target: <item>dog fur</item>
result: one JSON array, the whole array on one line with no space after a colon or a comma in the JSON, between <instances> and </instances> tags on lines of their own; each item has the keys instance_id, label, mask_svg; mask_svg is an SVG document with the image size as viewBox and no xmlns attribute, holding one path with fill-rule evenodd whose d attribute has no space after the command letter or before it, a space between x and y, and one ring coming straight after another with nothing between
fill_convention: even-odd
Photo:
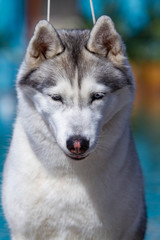
<instances>
[{"instance_id":1,"label":"dog fur","mask_svg":"<svg viewBox=\"0 0 160 240\"><path fill-rule=\"evenodd\" d=\"M11 144L4 168L2 194L3 208L11 233L12 240L124 240L140 240L144 239L146 224L143 179L130 128L130 116L135 88L132 73L126 57L125 48L119 35L116 31L112 20L106 16L102 16L97 21L92 30L55 30L51 24L46 21L40 21L36 27L35 32L29 44L25 58L20 68L17 80L18 110ZM72 137L78 138L82 137L86 139L88 145L82 153L69 151L66 142Z\"/></svg>"}]
</instances>

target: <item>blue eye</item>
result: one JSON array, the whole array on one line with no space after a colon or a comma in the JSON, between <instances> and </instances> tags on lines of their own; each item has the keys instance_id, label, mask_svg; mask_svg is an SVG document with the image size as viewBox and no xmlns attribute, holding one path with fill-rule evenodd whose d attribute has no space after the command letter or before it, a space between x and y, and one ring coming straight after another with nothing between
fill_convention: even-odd
<instances>
[{"instance_id":1,"label":"blue eye","mask_svg":"<svg viewBox=\"0 0 160 240\"><path fill-rule=\"evenodd\" d=\"M63 100L61 96L59 95L52 95L50 96L54 101L58 101L63 102Z\"/></svg>"},{"instance_id":2,"label":"blue eye","mask_svg":"<svg viewBox=\"0 0 160 240\"><path fill-rule=\"evenodd\" d=\"M102 99L105 95L104 93L94 93L92 96L91 101L92 99L92 102L96 100L98 100Z\"/></svg>"}]
</instances>

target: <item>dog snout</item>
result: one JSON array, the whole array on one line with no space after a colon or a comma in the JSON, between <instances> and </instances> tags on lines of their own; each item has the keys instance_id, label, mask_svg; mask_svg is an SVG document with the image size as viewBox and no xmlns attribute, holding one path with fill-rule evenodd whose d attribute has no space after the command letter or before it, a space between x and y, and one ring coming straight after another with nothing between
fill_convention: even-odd
<instances>
[{"instance_id":1,"label":"dog snout","mask_svg":"<svg viewBox=\"0 0 160 240\"><path fill-rule=\"evenodd\" d=\"M89 139L88 141L85 137L79 136L73 136L68 139L66 144L69 151L73 154L79 154L77 155L83 154L88 150L89 146Z\"/></svg>"}]
</instances>

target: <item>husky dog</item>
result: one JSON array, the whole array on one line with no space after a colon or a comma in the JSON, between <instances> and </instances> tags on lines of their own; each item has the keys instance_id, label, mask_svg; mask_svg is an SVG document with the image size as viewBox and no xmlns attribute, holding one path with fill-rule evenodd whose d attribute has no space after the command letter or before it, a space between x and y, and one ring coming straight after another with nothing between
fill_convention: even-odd
<instances>
[{"instance_id":1,"label":"husky dog","mask_svg":"<svg viewBox=\"0 0 160 240\"><path fill-rule=\"evenodd\" d=\"M130 129L130 114L132 107L135 86L130 67L128 63L124 47L120 37L116 31L112 20L106 16L102 16L97 21L92 30L55 30L51 24L46 21L40 21L36 27L34 35L29 44L25 58L22 64L17 78L18 110L17 118L15 123L12 141L4 169L2 196L4 212L10 228L12 240L144 240L146 221L143 184L143 179Z\"/></svg>"}]
</instances>

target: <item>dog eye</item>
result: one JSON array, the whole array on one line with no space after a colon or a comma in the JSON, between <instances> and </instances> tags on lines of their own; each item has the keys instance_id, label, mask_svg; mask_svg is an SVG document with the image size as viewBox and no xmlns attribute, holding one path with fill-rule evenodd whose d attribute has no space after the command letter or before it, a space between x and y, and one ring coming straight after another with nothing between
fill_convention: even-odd
<instances>
[{"instance_id":1,"label":"dog eye","mask_svg":"<svg viewBox=\"0 0 160 240\"><path fill-rule=\"evenodd\" d=\"M61 96L59 95L50 95L50 96L54 101L58 101L63 102L63 100Z\"/></svg>"},{"instance_id":2,"label":"dog eye","mask_svg":"<svg viewBox=\"0 0 160 240\"><path fill-rule=\"evenodd\" d=\"M92 96L91 100L93 103L93 101L102 99L105 95L105 93L94 93Z\"/></svg>"}]
</instances>

